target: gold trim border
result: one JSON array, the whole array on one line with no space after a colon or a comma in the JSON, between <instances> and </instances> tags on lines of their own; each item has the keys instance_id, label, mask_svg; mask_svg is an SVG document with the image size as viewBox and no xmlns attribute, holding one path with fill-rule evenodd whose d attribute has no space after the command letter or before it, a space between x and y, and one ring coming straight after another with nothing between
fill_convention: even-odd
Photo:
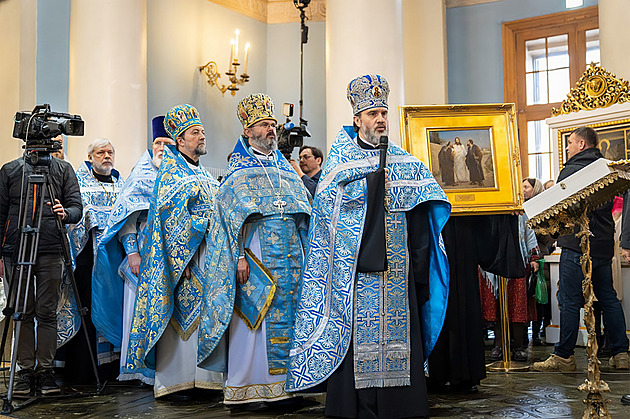
<instances>
[{"instance_id":1,"label":"gold trim border","mask_svg":"<svg viewBox=\"0 0 630 419\"><path fill-rule=\"evenodd\" d=\"M601 122L592 124L580 125L573 126L569 128L562 128L557 130L558 140L558 153L559 171L563 170L564 164L564 149L562 139L563 134L570 132L580 127L586 126L594 129L609 126L620 125L630 123L630 118L617 120Z\"/></svg>"},{"instance_id":2,"label":"gold trim border","mask_svg":"<svg viewBox=\"0 0 630 419\"><path fill-rule=\"evenodd\" d=\"M446 121L438 127L443 130L454 128L458 129L487 127L489 123L493 130L503 133L504 137L498 136L493 137L493 153L495 168L495 188L447 189L445 192L452 206L451 216L462 215L506 214L522 210L523 199L521 183L520 151L518 146L515 107L514 103L498 103L492 104L430 105L407 105L399 107L402 148L422 161L431 170L429 138L424 134L428 128L437 128L435 120ZM417 121L414 127L410 128L410 119ZM471 204L468 195L474 195L475 202ZM411 132L420 128L422 132Z\"/></svg>"}]
</instances>

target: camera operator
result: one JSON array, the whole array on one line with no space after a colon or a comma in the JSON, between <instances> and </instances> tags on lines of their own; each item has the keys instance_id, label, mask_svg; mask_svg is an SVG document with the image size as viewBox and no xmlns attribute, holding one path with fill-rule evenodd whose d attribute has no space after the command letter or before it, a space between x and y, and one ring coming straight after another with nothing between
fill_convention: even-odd
<instances>
[{"instance_id":1,"label":"camera operator","mask_svg":"<svg viewBox=\"0 0 630 419\"><path fill-rule=\"evenodd\" d=\"M77 178L72 167L68 162L50 157L49 178L57 199L52 203L45 188L34 187L39 197L42 193L45 204L43 210L37 257L32 270L36 285L30 284L27 304L24 310L19 342L17 348L17 363L20 367L13 389L15 396L28 396L36 385L43 395L59 392L59 387L54 378L52 370L57 341L57 321L56 312L63 269L62 242L54 217L59 216L64 224L75 223L81 218L82 210L81 197ZM0 275L5 274L9 285L13 278L18 279L17 268L14 272L20 240L19 217L22 196L27 197L26 186L28 177L33 171L33 166L23 158L19 158L4 165L0 170L0 257ZM24 203L25 216L30 218L30 226L35 226L38 215L32 201ZM22 296L18 296L16 307L20 308L26 286L26 277L22 283ZM35 342L34 317L37 317L37 343Z\"/></svg>"},{"instance_id":2,"label":"camera operator","mask_svg":"<svg viewBox=\"0 0 630 419\"><path fill-rule=\"evenodd\" d=\"M290 162L293 167L302 180L304 184L314 198L321 173L321 166L323 162L323 153L319 148L312 146L305 145L300 148L299 157L299 163L292 159Z\"/></svg>"}]
</instances>

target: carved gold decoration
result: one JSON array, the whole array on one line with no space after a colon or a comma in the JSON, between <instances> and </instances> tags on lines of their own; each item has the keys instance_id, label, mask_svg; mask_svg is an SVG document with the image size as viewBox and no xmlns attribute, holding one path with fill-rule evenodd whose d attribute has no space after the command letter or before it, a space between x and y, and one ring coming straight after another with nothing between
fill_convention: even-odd
<instances>
[{"instance_id":1,"label":"carved gold decoration","mask_svg":"<svg viewBox=\"0 0 630 419\"><path fill-rule=\"evenodd\" d=\"M283 23L300 22L300 15L292 0L209 0L212 2L244 15L268 24L279 23ZM310 22L321 22L325 21L326 15L326 0L311 0L307 12L307 17Z\"/></svg>"},{"instance_id":2,"label":"carved gold decoration","mask_svg":"<svg viewBox=\"0 0 630 419\"><path fill-rule=\"evenodd\" d=\"M630 186L630 159L609 163L609 167L619 170L605 176L532 218L528 222L528 226L535 229L538 234L574 234L574 227L578 227L579 231L576 235L580 240L582 255L580 261L584 278L582 284L582 290L585 303L584 323L588 333L587 350L588 362L588 376L584 383L577 388L581 391L589 392L585 400L586 409L582 418L610 418L602 392L610 391L608 384L600 378L599 361L597 357L598 347L595 331L595 319L593 310L592 261L590 255L590 234L588 213L609 201L615 196L626 191Z\"/></svg>"},{"instance_id":3,"label":"carved gold decoration","mask_svg":"<svg viewBox=\"0 0 630 419\"><path fill-rule=\"evenodd\" d=\"M562 103L560 109L552 108L552 116L556 116L582 110L590 110L607 107L617 103L630 102L630 83L618 77L614 74L592 62L588 68L578 81L575 87L567 94L567 98Z\"/></svg>"}]
</instances>

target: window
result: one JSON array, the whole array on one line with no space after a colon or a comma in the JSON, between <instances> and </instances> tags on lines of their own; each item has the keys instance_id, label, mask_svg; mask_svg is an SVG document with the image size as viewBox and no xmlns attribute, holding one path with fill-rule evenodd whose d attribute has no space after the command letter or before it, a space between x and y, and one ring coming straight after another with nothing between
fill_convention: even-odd
<instances>
[{"instance_id":1,"label":"window","mask_svg":"<svg viewBox=\"0 0 630 419\"><path fill-rule=\"evenodd\" d=\"M504 96L506 102L514 102L517 106L517 113L522 174L527 177L536 177L543 182L556 177L558 173L553 173L553 142L558 140L550 137L549 129L544 120L551 116L551 109L559 106L586 68L591 62L600 63L598 17L597 6L528 19L503 23L504 77Z\"/></svg>"}]
</instances>

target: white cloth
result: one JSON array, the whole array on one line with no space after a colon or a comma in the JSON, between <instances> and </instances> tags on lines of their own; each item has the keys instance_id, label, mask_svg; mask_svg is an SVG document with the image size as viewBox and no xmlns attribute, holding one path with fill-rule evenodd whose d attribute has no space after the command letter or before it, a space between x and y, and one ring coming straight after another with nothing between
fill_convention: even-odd
<instances>
[{"instance_id":1,"label":"white cloth","mask_svg":"<svg viewBox=\"0 0 630 419\"><path fill-rule=\"evenodd\" d=\"M466 156L466 150L463 144L453 144L454 166L454 173L456 182L464 182L470 180L465 160Z\"/></svg>"},{"instance_id":2,"label":"white cloth","mask_svg":"<svg viewBox=\"0 0 630 419\"><path fill-rule=\"evenodd\" d=\"M198 331L198 327L188 339L184 342L170 322L156 345L156 368L154 388L154 396L158 398L172 393L193 388L212 389L222 389L223 373L205 370L197 367ZM204 267L206 244L203 240L193 258L200 267Z\"/></svg>"},{"instance_id":3,"label":"white cloth","mask_svg":"<svg viewBox=\"0 0 630 419\"><path fill-rule=\"evenodd\" d=\"M183 341L173 326L169 323L156 346L156 369L154 389L154 396L158 398L172 393L193 388L212 389L220 390L222 387L223 373L209 371L196 367L197 354L198 330L193 333L187 341Z\"/></svg>"},{"instance_id":4,"label":"white cloth","mask_svg":"<svg viewBox=\"0 0 630 419\"><path fill-rule=\"evenodd\" d=\"M233 404L263 401L277 401L292 397L291 393L286 393L285 388L286 374L274 375L269 374L266 340L266 318L257 330L251 331L239 316L233 314L229 328L228 370L224 388L224 404ZM258 230L253 230L253 236L249 248L258 258L262 260ZM243 231L250 231L246 228L247 224L243 226Z\"/></svg>"}]
</instances>

